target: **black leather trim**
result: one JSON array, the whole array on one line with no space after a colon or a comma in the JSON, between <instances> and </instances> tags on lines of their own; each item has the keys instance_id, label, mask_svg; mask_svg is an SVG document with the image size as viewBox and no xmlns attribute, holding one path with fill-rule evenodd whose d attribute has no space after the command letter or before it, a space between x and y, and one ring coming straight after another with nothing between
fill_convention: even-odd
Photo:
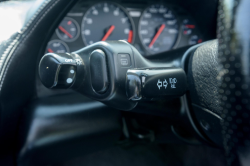
<instances>
[{"instance_id":1,"label":"black leather trim","mask_svg":"<svg viewBox=\"0 0 250 166\"><path fill-rule=\"evenodd\" d=\"M186 94L182 97L181 98L182 102L192 126L196 132L201 142L210 146L215 146L214 142L208 137L201 127L197 119L197 116L196 116L191 104L193 100L194 99L198 97L196 95L192 96L193 98L190 97L190 91L194 89L192 82L190 84L190 69L192 72L192 68L189 67L192 62L192 58L197 49L200 49L198 48L208 45L206 44L211 45L208 43L214 42L212 41L206 41L208 42L201 43L190 48L185 52L181 61L181 65L183 69L184 69L188 76L188 90ZM199 105L198 103L197 105Z\"/></svg>"},{"instance_id":2,"label":"black leather trim","mask_svg":"<svg viewBox=\"0 0 250 166\"><path fill-rule=\"evenodd\" d=\"M218 40L215 40L207 42L198 48L196 50L192 56L190 58L188 67L189 67L187 75L188 75L188 84L191 97L193 103L209 110L220 116L220 112L219 107L220 106L219 97L218 87L220 83L220 81L216 78L219 74L218 49Z\"/></svg>"},{"instance_id":3,"label":"black leather trim","mask_svg":"<svg viewBox=\"0 0 250 166\"><path fill-rule=\"evenodd\" d=\"M221 128L220 124L221 118L219 112L219 96L218 87L220 82L217 78L219 72L218 63L218 40L212 40L201 44L186 52L184 56L186 60L185 62L183 58L182 64L186 71L188 80L188 91L184 98L183 96L183 101L191 103L187 109L188 114L193 126L198 134L210 145L218 147L222 147ZM203 123L204 124L209 127L204 127Z\"/></svg>"},{"instance_id":4,"label":"black leather trim","mask_svg":"<svg viewBox=\"0 0 250 166\"><path fill-rule=\"evenodd\" d=\"M76 1L60 0L46 0L42 1L36 1L42 4L36 4L33 7L33 16L25 24L20 33L14 33L15 35L4 45L0 46L2 54L1 59L2 67L0 71L0 118L0 165L14 165L14 160L15 152L17 148L16 142L19 122L23 108L29 101L31 99L35 97L35 88L36 64L40 47L46 38L48 31L51 27L55 28L56 25L67 11ZM39 7L36 10L35 7Z\"/></svg>"},{"instance_id":5,"label":"black leather trim","mask_svg":"<svg viewBox=\"0 0 250 166\"><path fill-rule=\"evenodd\" d=\"M12 49L13 48L15 43L20 36L21 31L25 26L25 17L27 14L30 7L35 2L33 1L8 1L4 2L0 2L0 10L2 14L4 12L8 17L9 15L9 22L5 22L4 26L8 28L8 32L2 32L1 30L0 36L1 34L0 43L0 73L3 73L1 72L4 66L9 53ZM13 26L13 24L9 24L17 21L18 22L16 26ZM0 83L0 90L1 88L2 87ZM4 38L9 36L10 34L9 38ZM4 24L0 25L3 26L3 25ZM12 27L7 27L10 26Z\"/></svg>"},{"instance_id":6,"label":"black leather trim","mask_svg":"<svg viewBox=\"0 0 250 166\"><path fill-rule=\"evenodd\" d=\"M13 51L13 49L20 46L20 44L17 44L21 41L26 39L24 38L28 38L25 36L30 34L28 33L32 33L33 30L29 30L32 29L33 23L37 21L38 15L46 6L46 4L51 0L45 0L37 9L33 9L33 10L37 10L27 23L23 25L23 26L20 32L13 32L13 36L9 39L6 41L8 41L8 45L7 43L1 43L0 47L0 51L2 52L1 56L0 69L0 91L3 83L5 72L6 69L8 69L8 61L9 61L11 56L16 54ZM19 3L24 3L25 1L21 2L17 3L19 4L10 4L11 6L11 7L15 8L16 6L17 5L23 5ZM24 9L23 13L27 12L29 12ZM10 2L3 2L5 3L9 3ZM6 15L8 14L7 12Z\"/></svg>"}]
</instances>

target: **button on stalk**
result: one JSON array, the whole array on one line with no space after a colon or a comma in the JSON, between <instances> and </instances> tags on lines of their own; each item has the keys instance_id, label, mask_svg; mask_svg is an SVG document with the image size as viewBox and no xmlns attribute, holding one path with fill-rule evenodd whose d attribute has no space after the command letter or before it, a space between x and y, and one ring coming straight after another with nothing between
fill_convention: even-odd
<instances>
[{"instance_id":1,"label":"button on stalk","mask_svg":"<svg viewBox=\"0 0 250 166\"><path fill-rule=\"evenodd\" d=\"M73 84L75 80L77 71L77 65L81 65L81 63L82 63L80 59L75 59L69 54L63 54L47 53L41 60L39 66L39 72L40 78L43 84L48 88L62 88L62 89L71 87Z\"/></svg>"}]
</instances>

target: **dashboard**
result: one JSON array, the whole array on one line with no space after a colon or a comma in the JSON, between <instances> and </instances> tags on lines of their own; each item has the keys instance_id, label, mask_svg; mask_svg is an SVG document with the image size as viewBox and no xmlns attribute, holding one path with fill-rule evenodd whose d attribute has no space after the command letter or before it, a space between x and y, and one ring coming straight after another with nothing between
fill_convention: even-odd
<instances>
[{"instance_id":1,"label":"dashboard","mask_svg":"<svg viewBox=\"0 0 250 166\"><path fill-rule=\"evenodd\" d=\"M190 13L181 6L171 3L152 2L142 1L135 3L125 3L121 1L79 1L66 15L56 29L47 44L45 52L54 52L58 53L73 52L93 43L100 41L111 40L125 40L130 43L144 56L150 56L174 49L192 45L208 40L202 33L196 20Z\"/></svg>"}]
</instances>

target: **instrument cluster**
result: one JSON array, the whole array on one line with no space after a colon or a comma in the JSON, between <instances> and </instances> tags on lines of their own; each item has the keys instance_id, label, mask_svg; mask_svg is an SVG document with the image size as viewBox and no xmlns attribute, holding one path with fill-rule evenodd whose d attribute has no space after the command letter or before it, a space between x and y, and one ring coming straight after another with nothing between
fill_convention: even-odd
<instances>
[{"instance_id":1,"label":"instrument cluster","mask_svg":"<svg viewBox=\"0 0 250 166\"><path fill-rule=\"evenodd\" d=\"M185 46L201 43L203 39L195 20L182 8L168 4L159 3L147 5L141 3L137 8L135 5L123 4L112 2L83 2L79 1L61 22L55 31L47 45L46 52L54 52L59 53L72 52L99 41L114 40L125 40L135 46L142 55L149 56Z\"/></svg>"}]
</instances>

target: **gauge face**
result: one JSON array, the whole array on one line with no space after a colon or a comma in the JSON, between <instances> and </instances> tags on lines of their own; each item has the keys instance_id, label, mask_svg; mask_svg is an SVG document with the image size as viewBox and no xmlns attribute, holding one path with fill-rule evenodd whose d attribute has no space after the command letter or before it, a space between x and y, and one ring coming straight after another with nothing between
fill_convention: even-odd
<instances>
[{"instance_id":1,"label":"gauge face","mask_svg":"<svg viewBox=\"0 0 250 166\"><path fill-rule=\"evenodd\" d=\"M88 45L89 45L99 41L112 40L125 40L129 42L130 43L132 43L134 34L133 30L133 26L131 20L123 9L119 6L115 4L111 3L98 3L90 8L86 13L86 14L83 19L82 24L82 30L81 28L83 40L87 46Z\"/></svg>"},{"instance_id":2,"label":"gauge face","mask_svg":"<svg viewBox=\"0 0 250 166\"><path fill-rule=\"evenodd\" d=\"M178 24L176 19L172 11L163 5L157 5L159 4L155 5L152 5L145 10L142 15L139 24L139 34L141 41L145 48L151 52L152 53L157 53L161 52L166 51L172 48L174 45L178 36Z\"/></svg>"},{"instance_id":3,"label":"gauge face","mask_svg":"<svg viewBox=\"0 0 250 166\"><path fill-rule=\"evenodd\" d=\"M68 46L63 42L59 40L53 40L49 42L46 48L46 53L64 53L69 52Z\"/></svg>"},{"instance_id":4,"label":"gauge face","mask_svg":"<svg viewBox=\"0 0 250 166\"><path fill-rule=\"evenodd\" d=\"M61 23L59 25L56 31L57 34L60 39L64 41L69 42L76 40L79 35L79 26L77 22L71 18L67 17L65 17Z\"/></svg>"},{"instance_id":5,"label":"gauge face","mask_svg":"<svg viewBox=\"0 0 250 166\"><path fill-rule=\"evenodd\" d=\"M186 20L183 20L182 26L182 30L184 35L188 35L193 34L191 33L195 30L196 26L194 22L188 19L184 19Z\"/></svg>"},{"instance_id":6,"label":"gauge face","mask_svg":"<svg viewBox=\"0 0 250 166\"><path fill-rule=\"evenodd\" d=\"M188 42L190 46L191 45L197 44L202 42L202 39L199 38L198 35L192 35L189 40Z\"/></svg>"}]
</instances>

